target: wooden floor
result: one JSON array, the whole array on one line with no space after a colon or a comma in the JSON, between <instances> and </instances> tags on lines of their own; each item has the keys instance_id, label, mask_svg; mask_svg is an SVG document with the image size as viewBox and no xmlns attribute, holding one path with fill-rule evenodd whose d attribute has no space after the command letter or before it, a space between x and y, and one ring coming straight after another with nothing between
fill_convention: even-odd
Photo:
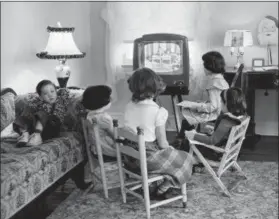
<instances>
[{"instance_id":1,"label":"wooden floor","mask_svg":"<svg viewBox=\"0 0 279 219\"><path fill-rule=\"evenodd\" d=\"M239 159L245 161L273 161L278 162L278 137L276 136L261 136L261 138L258 143L256 143L254 148L250 149L249 147L245 147L245 144L242 148Z\"/></svg>"},{"instance_id":2,"label":"wooden floor","mask_svg":"<svg viewBox=\"0 0 279 219\"><path fill-rule=\"evenodd\" d=\"M278 137L270 136L262 136L258 143L257 143L253 149L247 147L243 147L241 151L240 157L239 159L243 161L269 161L278 162ZM24 216L18 215L15 219L44 219L54 211L56 207L66 199L71 193L75 189L75 185L71 182L66 184L63 190L59 187L52 193L47 197L44 207L38 211L32 209L33 213L27 217L26 214ZM169 142L172 142L175 136L176 132L168 132L167 134ZM36 212L34 215L34 210Z\"/></svg>"}]
</instances>

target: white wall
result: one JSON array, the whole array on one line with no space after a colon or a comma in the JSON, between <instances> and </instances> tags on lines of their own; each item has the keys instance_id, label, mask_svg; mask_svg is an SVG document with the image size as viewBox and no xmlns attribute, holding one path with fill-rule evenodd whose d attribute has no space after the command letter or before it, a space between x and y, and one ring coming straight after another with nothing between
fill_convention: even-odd
<instances>
[{"instance_id":1,"label":"white wall","mask_svg":"<svg viewBox=\"0 0 279 219\"><path fill-rule=\"evenodd\" d=\"M37 83L41 80L46 78L56 82L56 78L54 69L58 62L57 60L43 60L36 57L36 53L42 51L46 46L49 34L46 30L47 26L56 26L59 20L64 27L76 27L73 35L75 42L80 50L87 53L85 58L68 60L67 62L71 68L72 72L68 85L79 86L86 86L90 84L98 84L104 82L104 33L104 23L98 18L101 9L105 4L105 2L96 2L92 3L88 2L1 2L1 87L12 87L19 93L34 92Z\"/></svg>"},{"instance_id":2,"label":"white wall","mask_svg":"<svg viewBox=\"0 0 279 219\"><path fill-rule=\"evenodd\" d=\"M196 43L201 44L202 51L216 50L222 53L226 61L227 66L233 66L236 62L236 57L230 55L229 48L223 46L225 31L231 29L246 29L251 30L254 41L254 46L245 48L244 60L243 60L246 67L251 67L253 57L254 58L264 58L267 63L266 48L259 46L257 40L257 28L260 21L267 15L271 15L278 18L278 2L202 2L202 12L196 15L199 21L199 25L196 26L194 40ZM270 96L263 96L264 91L256 91L256 133L266 135L278 135L278 93L274 90L269 90ZM115 112L119 112L123 111L123 108L130 97L130 93L125 78L117 82L116 88L119 98L118 104L115 104L111 110ZM171 102L169 97L164 97L160 97L162 105L168 109L170 116L169 124L168 128L173 129L174 126ZM278 65L278 46L272 48L272 51L274 63ZM190 6L193 4L198 4L195 2L185 2ZM198 74L201 72L194 72L194 74ZM203 65L201 61L199 65ZM192 98L188 96L187 99ZM267 108L267 104L268 102L268 111Z\"/></svg>"},{"instance_id":3,"label":"white wall","mask_svg":"<svg viewBox=\"0 0 279 219\"><path fill-rule=\"evenodd\" d=\"M57 21L60 21L63 26L75 27L74 38L76 43L80 50L87 53L86 58L69 60L68 63L73 71L70 79L67 85L79 86L83 87L94 84L101 84L106 82L105 47L105 23L100 16L101 10L106 6L106 2L1 2L1 88L9 86L13 88L19 93L32 92L39 80L47 78L56 82L54 68L58 63L54 60L42 60L36 57L36 53L41 51L46 46L48 35L46 28L48 26L56 26ZM239 28L248 29L252 31L255 43L253 47L245 49L244 61L246 66L251 66L251 62L252 58L265 58L265 48L258 47L256 39L256 32L259 21L266 15L271 15L278 18L278 2L203 2L203 8L207 8L207 13L202 13L198 14L200 20L206 20L206 24L201 22L199 25L200 30L206 29L205 34L198 34L198 38L200 42L206 41L208 45L208 50L215 49L219 50L224 56L228 65L233 65L235 62L235 57L230 56L227 48L223 48L223 40L224 34L227 29ZM274 91L270 91L270 95L266 97L262 94L265 92L260 90L256 92L256 132L260 134L273 135L278 135L278 92ZM129 100L130 95L125 78L116 84L116 89L118 93L119 101L112 107L111 111L118 112L123 112L125 103ZM172 115L172 109L169 98L162 98L162 103L169 111ZM273 49L274 60L278 61L278 47ZM186 4L195 4L189 2Z\"/></svg>"},{"instance_id":4,"label":"white wall","mask_svg":"<svg viewBox=\"0 0 279 219\"><path fill-rule=\"evenodd\" d=\"M212 19L212 23L216 24L211 35L213 48L219 50L224 56L228 66L233 66L236 61L235 57L230 56L228 49L219 44L223 41L224 31L228 29L248 29L252 31L254 43L252 47L246 47L243 61L246 67L252 67L252 58L264 58L267 64L267 59L266 48L259 45L257 39L257 29L259 22L267 15L275 16L278 20L278 2L211 2L212 6L211 10L213 15ZM257 90L256 93L255 110L256 132L257 134L268 135L274 135L278 136L278 92L274 90L269 90L269 96L264 95L265 90ZM273 64L278 65L278 46L273 46L272 48Z\"/></svg>"}]
</instances>

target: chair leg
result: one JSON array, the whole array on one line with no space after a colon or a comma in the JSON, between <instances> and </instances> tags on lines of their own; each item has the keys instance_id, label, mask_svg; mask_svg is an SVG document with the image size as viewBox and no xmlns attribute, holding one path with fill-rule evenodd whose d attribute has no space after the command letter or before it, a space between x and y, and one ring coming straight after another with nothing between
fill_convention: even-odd
<instances>
[{"instance_id":1,"label":"chair leg","mask_svg":"<svg viewBox=\"0 0 279 219\"><path fill-rule=\"evenodd\" d=\"M187 187L185 186L187 186L185 182L181 187L181 190L183 198L182 197L183 203L183 207L186 208L187 206Z\"/></svg>"},{"instance_id":2,"label":"chair leg","mask_svg":"<svg viewBox=\"0 0 279 219\"><path fill-rule=\"evenodd\" d=\"M126 203L126 196L125 185L125 181L124 177L126 176L124 176L122 168L119 168L120 183L121 193L122 195L123 203Z\"/></svg>"},{"instance_id":3,"label":"chair leg","mask_svg":"<svg viewBox=\"0 0 279 219\"><path fill-rule=\"evenodd\" d=\"M234 168L238 170L236 171L238 171L242 174L245 179L247 179L247 178L246 174L242 171L241 167L236 163L238 162L234 162L233 166L236 167Z\"/></svg>"},{"instance_id":4,"label":"chair leg","mask_svg":"<svg viewBox=\"0 0 279 219\"><path fill-rule=\"evenodd\" d=\"M108 190L106 176L105 172L104 167L103 168L100 164L101 175L103 188L104 194L106 199L108 199Z\"/></svg>"},{"instance_id":5,"label":"chair leg","mask_svg":"<svg viewBox=\"0 0 279 219\"><path fill-rule=\"evenodd\" d=\"M149 190L149 186L147 182L143 182L144 197L144 201L146 210L147 218L148 219L150 218L150 201Z\"/></svg>"},{"instance_id":6,"label":"chair leg","mask_svg":"<svg viewBox=\"0 0 279 219\"><path fill-rule=\"evenodd\" d=\"M190 146L194 149L193 150L196 154L200 160L204 165L208 172L212 175L214 179L221 188L225 194L225 195L229 197L231 196L229 192L223 183L212 168L208 163L206 160L197 148L193 145L192 146Z\"/></svg>"}]
</instances>

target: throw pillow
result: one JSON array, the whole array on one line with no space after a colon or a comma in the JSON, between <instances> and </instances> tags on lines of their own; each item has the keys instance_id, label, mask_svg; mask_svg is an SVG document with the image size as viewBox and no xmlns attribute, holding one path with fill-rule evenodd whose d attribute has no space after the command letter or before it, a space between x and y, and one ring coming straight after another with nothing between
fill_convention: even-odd
<instances>
[{"instance_id":1,"label":"throw pillow","mask_svg":"<svg viewBox=\"0 0 279 219\"><path fill-rule=\"evenodd\" d=\"M12 93L10 92L3 95L1 95L1 131L14 121L15 117L15 102L14 104L15 95Z\"/></svg>"}]
</instances>

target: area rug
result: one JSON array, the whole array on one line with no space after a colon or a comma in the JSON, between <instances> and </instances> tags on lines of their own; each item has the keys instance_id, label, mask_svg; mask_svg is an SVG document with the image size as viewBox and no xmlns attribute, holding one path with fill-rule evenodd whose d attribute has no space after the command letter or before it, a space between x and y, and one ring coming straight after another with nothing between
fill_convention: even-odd
<instances>
[{"instance_id":1,"label":"area rug","mask_svg":"<svg viewBox=\"0 0 279 219\"><path fill-rule=\"evenodd\" d=\"M278 162L250 162L246 161L239 163L249 179L245 180L236 172L228 172L223 176L223 180L230 190L232 197L230 198L226 197L222 194L221 190L210 175L206 172L193 175L192 179L187 185L187 196L188 194L187 208L182 208L182 204L179 200L172 203L151 210L151 218L158 219L176 219L180 218L195 219L251 219L273 219L278 218ZM59 206L55 210L47 219L91 219L95 218L106 219L112 219L116 218L127 219L146 218L144 204L138 199L128 195L126 204L122 203L122 198L118 189L109 190L109 199L105 199L101 189L91 191L86 194L76 188L67 199Z\"/></svg>"}]
</instances>

